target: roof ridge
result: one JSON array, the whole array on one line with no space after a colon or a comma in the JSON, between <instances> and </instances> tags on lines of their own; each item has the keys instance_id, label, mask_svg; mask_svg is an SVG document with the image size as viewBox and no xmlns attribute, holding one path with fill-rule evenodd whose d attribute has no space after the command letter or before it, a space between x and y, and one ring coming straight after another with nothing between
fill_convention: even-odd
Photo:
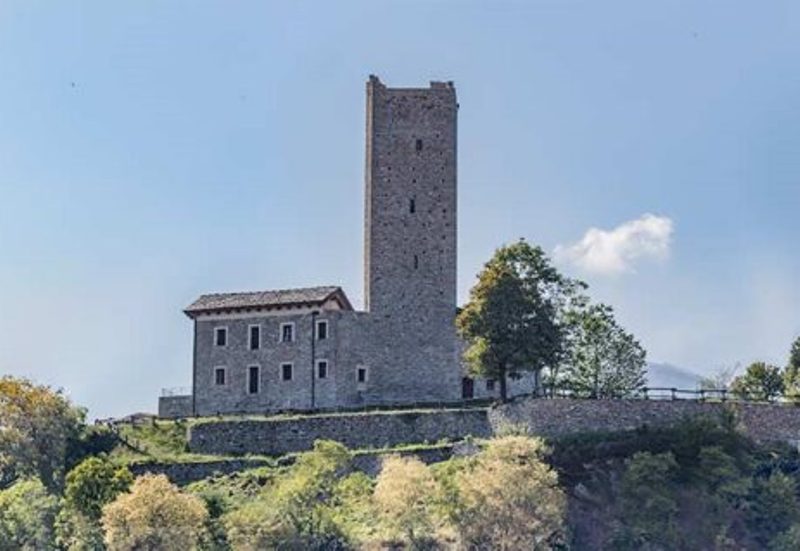
<instances>
[{"instance_id":1,"label":"roof ridge","mask_svg":"<svg viewBox=\"0 0 800 551\"><path fill-rule=\"evenodd\" d=\"M334 290L342 288L338 285L319 285L321 286L301 287L278 289L270 289L254 291L238 291L215 293L207 293L200 295L205 297L216 296L228 296L252 294L277 293L284 293L302 291L306 291L328 289Z\"/></svg>"}]
</instances>

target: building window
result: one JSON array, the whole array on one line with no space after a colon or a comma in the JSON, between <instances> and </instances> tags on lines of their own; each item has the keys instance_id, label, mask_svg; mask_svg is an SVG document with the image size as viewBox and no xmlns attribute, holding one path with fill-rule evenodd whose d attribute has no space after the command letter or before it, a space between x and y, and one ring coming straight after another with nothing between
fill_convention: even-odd
<instances>
[{"instance_id":1,"label":"building window","mask_svg":"<svg viewBox=\"0 0 800 551\"><path fill-rule=\"evenodd\" d=\"M259 393L260 388L259 379L260 370L259 366L250 366L248 369L248 394L255 394Z\"/></svg>"},{"instance_id":2,"label":"building window","mask_svg":"<svg viewBox=\"0 0 800 551\"><path fill-rule=\"evenodd\" d=\"M423 147L423 143L421 139L417 139L416 141L415 148L417 152L418 152L422 151Z\"/></svg>"},{"instance_id":3,"label":"building window","mask_svg":"<svg viewBox=\"0 0 800 551\"><path fill-rule=\"evenodd\" d=\"M410 199L409 207L409 211L411 214L415 213L416 209L415 200L413 197L412 199Z\"/></svg>"},{"instance_id":4,"label":"building window","mask_svg":"<svg viewBox=\"0 0 800 551\"><path fill-rule=\"evenodd\" d=\"M494 391L495 389L495 379L487 379L486 382L486 390L489 391Z\"/></svg>"},{"instance_id":5,"label":"building window","mask_svg":"<svg viewBox=\"0 0 800 551\"><path fill-rule=\"evenodd\" d=\"M293 376L293 363L285 363L281 365L281 376L283 381L291 381Z\"/></svg>"},{"instance_id":6,"label":"building window","mask_svg":"<svg viewBox=\"0 0 800 551\"><path fill-rule=\"evenodd\" d=\"M227 327L216 327L214 333L214 340L215 346L222 347L227 346L227 340L228 332Z\"/></svg>"},{"instance_id":7,"label":"building window","mask_svg":"<svg viewBox=\"0 0 800 551\"><path fill-rule=\"evenodd\" d=\"M224 386L226 383L226 371L225 367L216 367L215 370L215 386Z\"/></svg>"},{"instance_id":8,"label":"building window","mask_svg":"<svg viewBox=\"0 0 800 551\"><path fill-rule=\"evenodd\" d=\"M281 326L281 333L280 342L287 343L293 342L294 338L294 323L282 323Z\"/></svg>"},{"instance_id":9,"label":"building window","mask_svg":"<svg viewBox=\"0 0 800 551\"><path fill-rule=\"evenodd\" d=\"M364 385L367 381L367 368L365 367L358 367L357 370L357 383L359 383L359 385Z\"/></svg>"},{"instance_id":10,"label":"building window","mask_svg":"<svg viewBox=\"0 0 800 551\"><path fill-rule=\"evenodd\" d=\"M419 267L419 260L418 255L414 255L413 260L413 265L415 270L417 270Z\"/></svg>"},{"instance_id":11,"label":"building window","mask_svg":"<svg viewBox=\"0 0 800 551\"><path fill-rule=\"evenodd\" d=\"M326 340L328 337L328 324L327 320L318 320L316 327L316 334L317 340Z\"/></svg>"},{"instance_id":12,"label":"building window","mask_svg":"<svg viewBox=\"0 0 800 551\"><path fill-rule=\"evenodd\" d=\"M249 346L250 350L256 350L260 349L261 333L260 329L260 325L250 325L249 328Z\"/></svg>"},{"instance_id":13,"label":"building window","mask_svg":"<svg viewBox=\"0 0 800 551\"><path fill-rule=\"evenodd\" d=\"M317 360L317 374L319 379L326 379L328 376L328 360Z\"/></svg>"}]
</instances>

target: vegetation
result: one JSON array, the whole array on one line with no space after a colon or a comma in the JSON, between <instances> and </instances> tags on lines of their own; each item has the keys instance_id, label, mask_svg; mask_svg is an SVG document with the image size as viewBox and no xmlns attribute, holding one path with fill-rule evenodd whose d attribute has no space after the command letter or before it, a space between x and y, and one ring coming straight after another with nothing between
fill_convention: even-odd
<instances>
[{"instance_id":1,"label":"vegetation","mask_svg":"<svg viewBox=\"0 0 800 551\"><path fill-rule=\"evenodd\" d=\"M109 550L176 551L197 549L203 540L208 513L202 499L182 493L162 475L144 475L133 482L130 492L122 494L114 501L103 508L102 522L105 533L105 542Z\"/></svg>"},{"instance_id":2,"label":"vegetation","mask_svg":"<svg viewBox=\"0 0 800 551\"><path fill-rule=\"evenodd\" d=\"M782 395L784 390L784 377L779 367L769 365L763 362L755 362L749 366L744 374L737 377L732 382L731 389L736 395L746 399L765 401L772 401Z\"/></svg>"},{"instance_id":3,"label":"vegetation","mask_svg":"<svg viewBox=\"0 0 800 551\"><path fill-rule=\"evenodd\" d=\"M468 303L458 315L457 326L461 335L469 343L465 355L473 374L496 379L500 382L501 400L507 400L507 380L528 371L538 371L555 366L561 361L565 348L566 328L562 313L584 284L563 277L552 265L542 249L522 241L499 248L478 275L478 283L471 289Z\"/></svg>"},{"instance_id":4,"label":"vegetation","mask_svg":"<svg viewBox=\"0 0 800 551\"><path fill-rule=\"evenodd\" d=\"M569 334L567 356L558 382L579 396L594 398L615 398L624 397L645 387L646 361L646 352L631 334L626 332L615 320L612 308L606 305L598 304L572 311L568 316L570 330Z\"/></svg>"}]
</instances>

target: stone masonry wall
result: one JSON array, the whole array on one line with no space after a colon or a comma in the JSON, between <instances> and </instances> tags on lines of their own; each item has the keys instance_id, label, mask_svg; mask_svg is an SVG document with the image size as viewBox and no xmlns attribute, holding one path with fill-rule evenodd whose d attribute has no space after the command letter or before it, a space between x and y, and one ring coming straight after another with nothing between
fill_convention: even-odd
<instances>
[{"instance_id":1,"label":"stone masonry wall","mask_svg":"<svg viewBox=\"0 0 800 551\"><path fill-rule=\"evenodd\" d=\"M544 436L557 436L581 432L633 430L646 425L661 426L673 424L685 418L702 416L718 418L727 411L735 415L738 429L758 443L779 441L794 444L800 443L800 408L786 405L730 402L726 403L704 403L693 401L599 400L543 399L520 399L489 410L488 417L493 430L498 431L509 424L526 426L531 433Z\"/></svg>"},{"instance_id":2,"label":"stone masonry wall","mask_svg":"<svg viewBox=\"0 0 800 551\"><path fill-rule=\"evenodd\" d=\"M192 407L193 399L191 395L180 395L176 396L163 396L159 397L158 406L158 416L167 419L175 419L189 417L193 415Z\"/></svg>"},{"instance_id":3,"label":"stone masonry wall","mask_svg":"<svg viewBox=\"0 0 800 551\"><path fill-rule=\"evenodd\" d=\"M310 416L284 419L258 420L229 420L202 422L189 428L189 446L192 452L206 454L254 454L277 455L311 449L316 439L335 440L352 449L385 447L410 443L435 442L443 439L458 440L470 435L477 437L489 437L492 431L484 408L457 410L386 412Z\"/></svg>"}]
</instances>

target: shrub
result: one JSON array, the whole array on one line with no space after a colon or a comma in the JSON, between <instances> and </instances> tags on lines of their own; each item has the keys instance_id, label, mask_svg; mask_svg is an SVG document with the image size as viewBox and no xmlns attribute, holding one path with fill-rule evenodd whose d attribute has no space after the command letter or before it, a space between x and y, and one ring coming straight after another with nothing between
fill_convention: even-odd
<instances>
[{"instance_id":1,"label":"shrub","mask_svg":"<svg viewBox=\"0 0 800 551\"><path fill-rule=\"evenodd\" d=\"M102 522L105 532L105 541L110 551L127 551L131 550L154 551L180 551L196 549L205 535L204 528L208 515L202 500L196 497L183 493L163 475L145 475L135 480L129 492L122 494L114 501L103 508Z\"/></svg>"},{"instance_id":2,"label":"shrub","mask_svg":"<svg viewBox=\"0 0 800 551\"><path fill-rule=\"evenodd\" d=\"M437 485L428 467L418 459L413 457L389 456L384 461L382 470L377 480L374 496L381 522L389 538L407 543L414 547L420 547L432 539L434 532L434 522L432 516L433 506L437 491Z\"/></svg>"},{"instance_id":3,"label":"shrub","mask_svg":"<svg viewBox=\"0 0 800 551\"><path fill-rule=\"evenodd\" d=\"M456 514L457 527L467 547L483 549L537 549L544 548L563 531L566 499L558 485L557 474L542 460L546 450L541 439L518 436L509 436L490 441L485 451L478 454L471 465L457 475L458 495L461 503Z\"/></svg>"},{"instance_id":4,"label":"shrub","mask_svg":"<svg viewBox=\"0 0 800 551\"><path fill-rule=\"evenodd\" d=\"M0 551L43 551L54 549L53 529L55 516L57 509L57 499L48 493L43 484L37 479L19 480L7 489L0 491Z\"/></svg>"}]
</instances>

